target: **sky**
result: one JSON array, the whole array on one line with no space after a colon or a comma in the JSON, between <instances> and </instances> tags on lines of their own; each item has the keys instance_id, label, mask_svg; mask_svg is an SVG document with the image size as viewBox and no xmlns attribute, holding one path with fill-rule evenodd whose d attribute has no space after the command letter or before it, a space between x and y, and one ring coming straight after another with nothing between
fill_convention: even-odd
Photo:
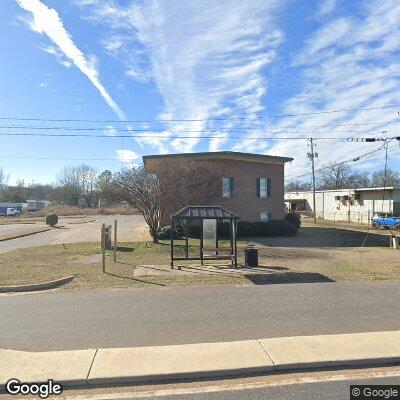
<instances>
[{"instance_id":1,"label":"sky","mask_svg":"<svg viewBox=\"0 0 400 400\"><path fill-rule=\"evenodd\" d=\"M384 168L383 142L371 143L343 140L349 137L394 137L400 135L400 63L400 2L396 0L309 0L226 0L222 1L162 0L6 0L1 2L0 25L0 165L9 176L10 184L22 179L26 183L52 183L64 165L90 164L100 172L141 164L142 155L205 151L237 151L293 157L294 161L286 166L286 178L293 179L310 171L308 137L316 138L317 169L329 162L341 162L374 150L370 155L348 164L367 172ZM393 140L389 142L388 164L391 169L400 170L400 142Z\"/></svg>"}]
</instances>

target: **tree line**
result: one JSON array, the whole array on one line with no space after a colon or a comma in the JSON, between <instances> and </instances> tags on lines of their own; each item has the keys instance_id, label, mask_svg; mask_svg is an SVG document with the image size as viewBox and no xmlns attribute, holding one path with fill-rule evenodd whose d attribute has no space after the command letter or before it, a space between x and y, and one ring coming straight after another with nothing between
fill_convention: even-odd
<instances>
[{"instance_id":1,"label":"tree line","mask_svg":"<svg viewBox=\"0 0 400 400\"><path fill-rule=\"evenodd\" d=\"M87 206L91 207L97 205L100 198L105 199L110 203L115 203L118 199L113 189L113 174L108 169L100 173L94 168L86 164L82 164L77 166L70 166L64 167L56 176L56 181L52 184L43 184L35 183L27 184L22 180L18 180L15 185L8 185L8 177L2 168L0 168L0 201L5 202L24 202L28 200L47 200L57 204L72 205L78 205L78 199L84 199Z\"/></svg>"},{"instance_id":2,"label":"tree line","mask_svg":"<svg viewBox=\"0 0 400 400\"><path fill-rule=\"evenodd\" d=\"M140 212L149 226L150 233L154 241L158 241L158 234L162 221L162 216L168 216L173 212L189 205L200 205L215 204L220 194L221 171L215 163L206 161L182 160L171 160L157 168L146 170L143 165L131 168L124 168L114 174L107 170L98 174L94 168L85 164L73 167L65 167L58 173L55 183L51 185L25 185L22 181L13 186L7 185L5 174L1 171L2 180L0 182L0 201L22 202L30 199L49 200L56 204L77 205L78 199L85 198L87 206L94 206L98 203L98 199L105 199L112 204L124 200L132 207Z\"/></svg>"},{"instance_id":3,"label":"tree line","mask_svg":"<svg viewBox=\"0 0 400 400\"><path fill-rule=\"evenodd\" d=\"M379 187L400 187L400 174L390 169L383 170L374 171L372 174L360 171L346 164L339 164L331 163L322 167L316 174L316 189L321 190L341 189L350 188ZM286 191L304 191L312 190L312 186L310 181L292 180L285 185Z\"/></svg>"}]
</instances>

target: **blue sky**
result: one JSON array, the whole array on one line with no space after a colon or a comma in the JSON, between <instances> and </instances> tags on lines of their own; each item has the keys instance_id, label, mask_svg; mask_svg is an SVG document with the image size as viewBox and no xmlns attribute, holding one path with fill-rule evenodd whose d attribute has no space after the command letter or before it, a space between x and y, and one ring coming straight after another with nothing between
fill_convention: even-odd
<instances>
[{"instance_id":1,"label":"blue sky","mask_svg":"<svg viewBox=\"0 0 400 400\"><path fill-rule=\"evenodd\" d=\"M73 0L69 1L33 0L6 0L1 3L0 26L2 61L0 65L0 117L93 120L115 121L101 123L0 120L0 132L96 134L102 137L81 138L1 136L0 164L10 176L10 183L22 178L27 182L52 182L61 167L86 162L101 171L105 169L118 170L121 166L140 163L142 155L159 153L232 150L294 157L295 161L287 166L287 176L292 177L308 171L307 142L279 138L297 137L399 136L400 118L395 108L329 113L324 111L353 108L376 108L400 104L400 3L396 0L370 1L317 0L313 1L267 0L182 1L172 0ZM382 143L367 143L317 139L318 165L331 161L342 161L381 147ZM354 164L364 170L383 169L383 151ZM400 170L399 147L393 140L389 154L389 167ZM264 118L268 115L314 113L323 113L280 118ZM57 131L32 129L32 126L57 127ZM139 134L143 137L117 138L119 134ZM25 126L21 130L3 126ZM62 127L93 130L67 130Z\"/></svg>"}]
</instances>

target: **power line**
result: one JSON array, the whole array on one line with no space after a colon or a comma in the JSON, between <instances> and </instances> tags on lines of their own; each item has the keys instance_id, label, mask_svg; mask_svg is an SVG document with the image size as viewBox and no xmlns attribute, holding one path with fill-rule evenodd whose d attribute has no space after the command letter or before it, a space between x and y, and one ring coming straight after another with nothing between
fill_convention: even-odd
<instances>
[{"instance_id":1,"label":"power line","mask_svg":"<svg viewBox=\"0 0 400 400\"><path fill-rule=\"evenodd\" d=\"M123 123L160 122L189 122L212 121L246 120L260 119L293 117L338 113L344 112L367 111L400 108L399 104L394 105L389 105L376 107L362 108L348 108L332 110L299 113L277 114L272 114L256 116L230 117L217 117L207 118L185 119L158 119L136 120L106 120L84 119L64 119L42 118L30 118L10 117L6 116L0 117L0 120L36 121L55 122L77 122L100 123Z\"/></svg>"},{"instance_id":2,"label":"power line","mask_svg":"<svg viewBox=\"0 0 400 400\"><path fill-rule=\"evenodd\" d=\"M116 158L86 158L88 157L82 158L65 158L55 157L33 156L11 155L0 155L0 158L24 159L45 160L50 160L71 161L118 161L118 159Z\"/></svg>"},{"instance_id":3,"label":"power line","mask_svg":"<svg viewBox=\"0 0 400 400\"><path fill-rule=\"evenodd\" d=\"M226 129L222 130L218 129L214 130L192 130L188 129L178 130L161 129L123 128L125 129L114 128L111 132L158 132L187 133L225 133L246 132L251 129ZM103 131L107 132L107 128L97 127L78 127L56 126L32 126L10 125L0 125L0 129L18 129L41 130L55 130L78 131ZM361 130L345 130L310 131L304 130L297 131L278 130L276 131L266 131L260 132L263 134L267 133L271 134L282 133L354 133L361 133L372 134L373 132ZM107 136L114 136L110 134Z\"/></svg>"},{"instance_id":4,"label":"power line","mask_svg":"<svg viewBox=\"0 0 400 400\"><path fill-rule=\"evenodd\" d=\"M236 139L259 140L309 140L311 136L290 136L286 137L280 136L235 136L225 135L227 136L219 135L199 135L195 136L179 135L172 136L160 135L142 135L138 134L126 135L115 135L93 134L56 134L36 133L4 132L0 132L0 136L42 137L53 138L65 137L70 138L101 138L105 139L122 138L134 138L157 139L210 139L214 138L225 139ZM384 138L372 139L369 137L317 137L313 135L312 138L316 140L335 140L339 141L343 140L348 141L366 141L364 142L389 139L393 139L395 138Z\"/></svg>"},{"instance_id":5,"label":"power line","mask_svg":"<svg viewBox=\"0 0 400 400\"><path fill-rule=\"evenodd\" d=\"M320 168L315 170L316 173L330 168L334 166L338 166L349 162L356 162L365 157L371 156L376 153L385 149L385 145L383 146L382 146L377 149L372 150L368 152L352 158L344 161ZM304 177L311 175L311 171L307 173L301 174L296 176L287 178L286 181L290 181ZM393 149L397 147L398 147L398 145L394 145L394 146L389 147L389 149Z\"/></svg>"}]
</instances>

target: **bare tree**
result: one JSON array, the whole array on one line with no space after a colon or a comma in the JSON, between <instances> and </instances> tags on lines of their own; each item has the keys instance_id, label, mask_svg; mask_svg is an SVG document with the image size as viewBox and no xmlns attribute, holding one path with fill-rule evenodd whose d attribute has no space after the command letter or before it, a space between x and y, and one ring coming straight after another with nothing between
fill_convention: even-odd
<instances>
[{"instance_id":1,"label":"bare tree","mask_svg":"<svg viewBox=\"0 0 400 400\"><path fill-rule=\"evenodd\" d=\"M95 169L89 165L83 164L78 166L68 166L63 168L57 176L57 184L56 182L57 190L54 192L56 197L60 202L71 205L76 205L80 196L86 199L88 205L91 206L93 202L93 196L95 188L97 174Z\"/></svg>"},{"instance_id":2,"label":"bare tree","mask_svg":"<svg viewBox=\"0 0 400 400\"><path fill-rule=\"evenodd\" d=\"M158 238L157 234L160 227L161 215L164 203L161 193L159 182L156 175L148 172L142 166L129 169L124 169L114 175L114 187L119 196L127 201L130 205L138 210L143 216L148 226L154 243L158 243Z\"/></svg>"},{"instance_id":3,"label":"bare tree","mask_svg":"<svg viewBox=\"0 0 400 400\"><path fill-rule=\"evenodd\" d=\"M363 173L352 169L349 165L345 164L340 164L330 163L323 167L319 173L319 178L317 182L318 189L335 189L350 188L365 187L369 186L370 181L367 173Z\"/></svg>"},{"instance_id":4,"label":"bare tree","mask_svg":"<svg viewBox=\"0 0 400 400\"><path fill-rule=\"evenodd\" d=\"M215 203L216 197L220 189L220 173L213 162L185 160L168 160L157 165L150 171L146 171L143 166L137 168L125 169L116 174L114 178L115 188L121 199L125 199L130 205L140 211L148 225L154 242L158 241L157 235L162 222L166 223L169 215L173 212L188 205L205 205Z\"/></svg>"},{"instance_id":5,"label":"bare tree","mask_svg":"<svg viewBox=\"0 0 400 400\"><path fill-rule=\"evenodd\" d=\"M302 182L298 180L294 180L292 181L291 181L285 185L285 190L288 191L307 191L311 190L312 186L310 182Z\"/></svg>"},{"instance_id":6,"label":"bare tree","mask_svg":"<svg viewBox=\"0 0 400 400\"><path fill-rule=\"evenodd\" d=\"M96 189L98 193L99 198L106 199L110 202L116 199L115 198L113 183L113 177L111 171L107 170L104 171L98 175L96 182Z\"/></svg>"},{"instance_id":7,"label":"bare tree","mask_svg":"<svg viewBox=\"0 0 400 400\"><path fill-rule=\"evenodd\" d=\"M371 186L374 187L385 187L400 186L400 174L392 170L388 169L387 168L386 174L386 178L385 175L385 171L383 170L377 171L372 174L371 182Z\"/></svg>"},{"instance_id":8,"label":"bare tree","mask_svg":"<svg viewBox=\"0 0 400 400\"><path fill-rule=\"evenodd\" d=\"M154 170L159 180L161 189L165 203L165 214L169 216L171 213L189 205L216 205L216 201L221 190L221 173L216 164L210 161L206 161L183 159L172 159L161 164Z\"/></svg>"},{"instance_id":9,"label":"bare tree","mask_svg":"<svg viewBox=\"0 0 400 400\"><path fill-rule=\"evenodd\" d=\"M8 181L8 177L5 173L2 167L0 167L0 189L3 189L6 185Z\"/></svg>"}]
</instances>

